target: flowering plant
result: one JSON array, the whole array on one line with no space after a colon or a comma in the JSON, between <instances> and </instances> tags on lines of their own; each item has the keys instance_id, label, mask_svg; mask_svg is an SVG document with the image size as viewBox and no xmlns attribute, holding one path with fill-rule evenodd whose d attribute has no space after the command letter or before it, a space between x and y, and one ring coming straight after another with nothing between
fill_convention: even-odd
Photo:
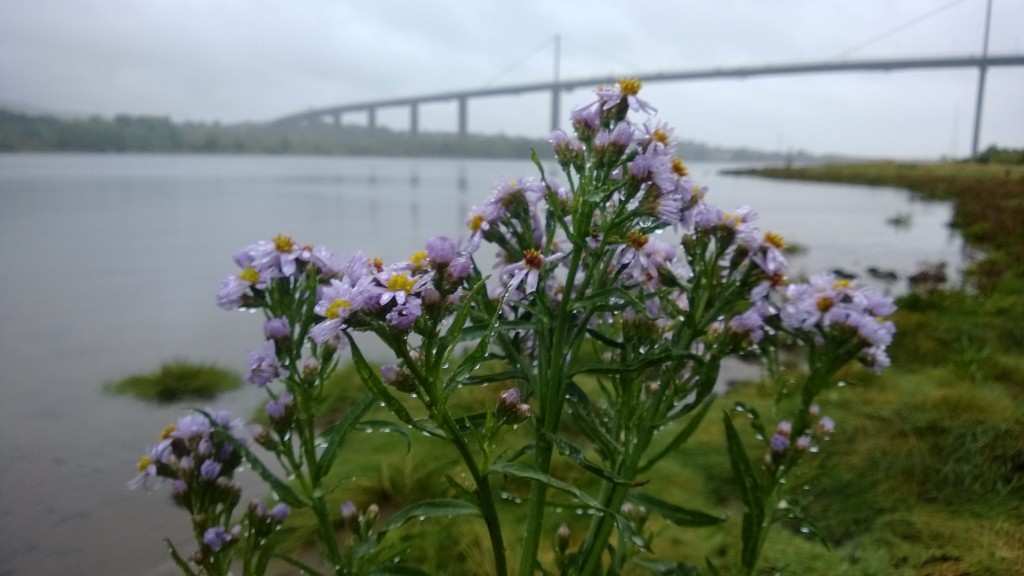
<instances>
[{"instance_id":1,"label":"flowering plant","mask_svg":"<svg viewBox=\"0 0 1024 576\"><path fill-rule=\"evenodd\" d=\"M741 405L758 434L760 457L754 458L727 411L724 416L727 448L744 504L741 569L753 573L769 528L788 514L786 478L835 426L814 401L852 359L879 371L889 363L884 350L893 335L892 300L826 275L789 283L781 236L759 232L749 207L727 212L711 204L675 153L671 129L655 120L651 106L638 97L640 82L626 79L597 91L597 100L572 112L573 135L557 130L550 137L565 186L534 159L540 177L502 182L466 220L468 239L433 238L407 261L386 264L357 252L343 262L325 248L300 245L286 235L253 244L234 256L241 272L224 280L217 299L223 309L260 309L266 317L264 345L250 354L250 382L267 390L269 427L255 431L253 440L275 457L283 476L265 466L224 415L188 415L140 462L140 484L153 477L172 478L176 500L205 504L190 507L199 550L189 563L171 551L185 573L226 574L233 544L242 543L244 573L261 573L271 555L274 532L290 508L311 508L318 525L318 543L329 572L337 574L421 573L414 566L379 564L374 552L387 535L411 518L477 516L486 524L496 575L508 574L508 540L496 500L496 484L518 479L529 484L527 520L517 547L519 575L622 573L629 562L662 573L672 565L651 558L645 523L652 512L682 526L709 526L726 520L717 514L682 508L668 496L644 491L644 475L686 441L710 410L723 359L756 352L771 372L779 365L779 347L802 350L808 374L789 388L799 392L798 408L769 434L757 413ZM324 479L336 462L346 436L374 404L382 403L403 426L455 447L470 481L449 480L455 497L416 503L377 525L379 511L374 505L361 513L351 502L334 512L326 504ZM315 424L316 407L345 347L368 393L325 430ZM553 567L539 560L550 493L565 493L592 518L584 536L574 540L565 524L554 530ZM231 512L239 499L230 472L244 460L267 482L280 502L269 511L255 503L236 525ZM455 414L451 402L465 387L493 382L508 386L491 409L481 414ZM596 477L600 488L591 491L552 472L555 452ZM394 353L394 363L375 368L367 362L354 336L368 332ZM490 276L481 271L474 256L486 242L497 249L499 264ZM199 426L212 442L171 446L191 426ZM352 531L352 541L341 546L335 526L338 520ZM317 570L292 558L284 559L312 574Z\"/></svg>"}]
</instances>

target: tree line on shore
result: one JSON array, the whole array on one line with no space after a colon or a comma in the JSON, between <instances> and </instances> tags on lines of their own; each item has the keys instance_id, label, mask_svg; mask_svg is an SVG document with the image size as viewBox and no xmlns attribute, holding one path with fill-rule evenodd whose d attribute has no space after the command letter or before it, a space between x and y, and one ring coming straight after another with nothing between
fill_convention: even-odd
<instances>
[{"instance_id":1,"label":"tree line on shore","mask_svg":"<svg viewBox=\"0 0 1024 576\"><path fill-rule=\"evenodd\" d=\"M540 156L550 155L550 146L544 139L496 135L471 134L461 138L455 133L423 132L413 137L406 132L383 128L370 129L364 126L338 126L327 124L292 126L255 123L230 124L185 122L177 123L165 117L118 115L109 119L98 116L70 119L28 114L0 109L0 152L74 151L79 152L222 153L295 154L369 156L521 158L535 149ZM681 141L677 151L686 160L802 163L812 161L837 160L841 158L816 156L803 152L776 153L743 148L723 148L690 141Z\"/></svg>"}]
</instances>

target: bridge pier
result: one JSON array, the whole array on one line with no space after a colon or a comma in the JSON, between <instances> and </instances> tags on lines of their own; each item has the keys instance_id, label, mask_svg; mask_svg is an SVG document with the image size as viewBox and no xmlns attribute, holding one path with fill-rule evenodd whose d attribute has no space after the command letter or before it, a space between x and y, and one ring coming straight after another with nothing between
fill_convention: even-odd
<instances>
[{"instance_id":1,"label":"bridge pier","mask_svg":"<svg viewBox=\"0 0 1024 576\"><path fill-rule=\"evenodd\" d=\"M458 96L458 134L460 138L465 138L468 132L468 98L465 96Z\"/></svg>"},{"instance_id":2,"label":"bridge pier","mask_svg":"<svg viewBox=\"0 0 1024 576\"><path fill-rule=\"evenodd\" d=\"M341 120L342 114L339 112L337 112L332 115L333 123L336 127L340 127L341 125Z\"/></svg>"},{"instance_id":3,"label":"bridge pier","mask_svg":"<svg viewBox=\"0 0 1024 576\"><path fill-rule=\"evenodd\" d=\"M411 135L417 135L419 131L419 124L418 103L413 101L410 105L410 126L409 131Z\"/></svg>"},{"instance_id":4,"label":"bridge pier","mask_svg":"<svg viewBox=\"0 0 1024 576\"><path fill-rule=\"evenodd\" d=\"M370 130L376 130L376 107L368 107L367 110L367 125Z\"/></svg>"},{"instance_id":5,"label":"bridge pier","mask_svg":"<svg viewBox=\"0 0 1024 576\"><path fill-rule=\"evenodd\" d=\"M551 131L553 132L559 128L560 124L560 90L558 86L552 88L551 109Z\"/></svg>"}]
</instances>

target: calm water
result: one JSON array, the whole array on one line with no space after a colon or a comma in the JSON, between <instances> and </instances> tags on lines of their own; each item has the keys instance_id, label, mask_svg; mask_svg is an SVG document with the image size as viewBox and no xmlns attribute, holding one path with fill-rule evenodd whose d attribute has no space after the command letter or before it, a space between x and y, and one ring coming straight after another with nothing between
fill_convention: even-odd
<instances>
[{"instance_id":1,"label":"calm water","mask_svg":"<svg viewBox=\"0 0 1024 576\"><path fill-rule=\"evenodd\" d=\"M46 574L172 574L161 537L187 537L187 518L172 508L165 490L131 493L125 486L141 453L165 425L181 415L187 404L157 407L101 394L103 382L156 368L162 361L179 358L216 362L242 372L247 348L260 344L260 320L254 315L222 312L213 302L220 278L234 271L231 254L253 241L281 233L293 234L299 242L322 243L345 255L358 248L387 260L405 258L433 234L459 235L466 210L482 201L495 181L534 173L529 162L297 157L104 155L0 155L0 506L0 576ZM793 263L793 272L839 267L861 272L869 265L909 272L921 261L948 261L955 270L961 261L962 241L948 230L950 204L918 201L902 190L717 176L718 166L693 165L694 177L710 187L709 200L728 209L750 203L760 214L763 227L811 248ZM257 391L245 390L218 399L214 405L245 416L261 403ZM895 214L911 214L912 227L897 230L884 222Z\"/></svg>"}]
</instances>

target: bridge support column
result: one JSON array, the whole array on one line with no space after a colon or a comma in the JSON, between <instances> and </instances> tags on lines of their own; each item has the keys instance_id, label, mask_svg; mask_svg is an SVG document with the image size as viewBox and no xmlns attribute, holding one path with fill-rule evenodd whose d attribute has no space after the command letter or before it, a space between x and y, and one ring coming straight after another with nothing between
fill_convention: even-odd
<instances>
[{"instance_id":1,"label":"bridge support column","mask_svg":"<svg viewBox=\"0 0 1024 576\"><path fill-rule=\"evenodd\" d=\"M341 120L342 114L339 112L337 112L333 114L333 123L336 127L340 127L341 125Z\"/></svg>"},{"instance_id":2,"label":"bridge support column","mask_svg":"<svg viewBox=\"0 0 1024 576\"><path fill-rule=\"evenodd\" d=\"M367 125L370 130L376 129L376 107L369 107L367 110Z\"/></svg>"},{"instance_id":3,"label":"bridge support column","mask_svg":"<svg viewBox=\"0 0 1024 576\"><path fill-rule=\"evenodd\" d=\"M409 131L411 135L417 135L419 131L419 124L418 103L414 102L410 104L410 126Z\"/></svg>"},{"instance_id":4,"label":"bridge support column","mask_svg":"<svg viewBox=\"0 0 1024 576\"><path fill-rule=\"evenodd\" d=\"M553 132L559 128L560 122L560 91L557 86L552 89L551 108L551 131Z\"/></svg>"},{"instance_id":5,"label":"bridge support column","mask_svg":"<svg viewBox=\"0 0 1024 576\"><path fill-rule=\"evenodd\" d=\"M468 132L468 111L467 96L462 96L458 98L458 134L460 138L464 138Z\"/></svg>"}]
</instances>

